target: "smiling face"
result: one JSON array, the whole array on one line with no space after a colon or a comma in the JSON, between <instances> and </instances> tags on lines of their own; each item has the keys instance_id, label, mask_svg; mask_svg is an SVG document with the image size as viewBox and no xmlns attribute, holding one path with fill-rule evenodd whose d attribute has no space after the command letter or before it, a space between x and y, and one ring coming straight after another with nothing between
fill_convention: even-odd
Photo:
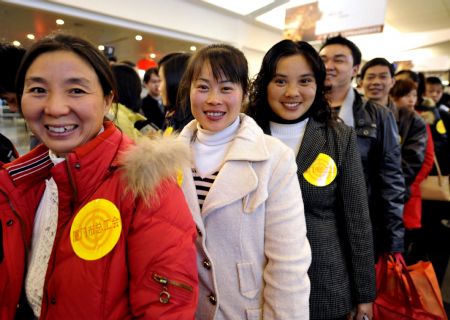
<instances>
[{"instance_id":1,"label":"smiling face","mask_svg":"<svg viewBox=\"0 0 450 320\"><path fill-rule=\"evenodd\" d=\"M326 76L325 85L331 86L331 90L348 90L351 86L352 78L356 76L359 65L354 66L354 60L350 48L344 45L338 44L332 44L324 47L320 52L320 56L326 67Z\"/></svg>"},{"instance_id":2,"label":"smiling face","mask_svg":"<svg viewBox=\"0 0 450 320\"><path fill-rule=\"evenodd\" d=\"M379 104L385 106L388 104L389 91L395 83L395 79L391 76L390 71L388 67L383 65L375 65L367 69L361 82L364 92L366 98Z\"/></svg>"},{"instance_id":3,"label":"smiling face","mask_svg":"<svg viewBox=\"0 0 450 320\"><path fill-rule=\"evenodd\" d=\"M304 113L308 111L314 101L317 89L315 78L311 67L303 56L297 54L280 59L276 67L276 71L267 88L268 102L273 112L278 116L286 120L295 120L301 117Z\"/></svg>"},{"instance_id":4,"label":"smiling face","mask_svg":"<svg viewBox=\"0 0 450 320\"><path fill-rule=\"evenodd\" d=\"M25 75L25 82L22 99L22 112L32 132L51 150L59 156L64 156L75 148L84 144L97 135L102 127L104 117L110 108L113 95L105 96L96 73L90 65L73 52L67 51L55 51L42 54L35 59L28 69Z\"/></svg>"},{"instance_id":5,"label":"smiling face","mask_svg":"<svg viewBox=\"0 0 450 320\"><path fill-rule=\"evenodd\" d=\"M242 86L223 77L219 79L214 78L209 62L205 62L202 67L198 77L191 83L190 92L190 101L192 114L200 124L201 128L214 132L219 132L231 125L239 115L243 101L244 96Z\"/></svg>"}]
</instances>

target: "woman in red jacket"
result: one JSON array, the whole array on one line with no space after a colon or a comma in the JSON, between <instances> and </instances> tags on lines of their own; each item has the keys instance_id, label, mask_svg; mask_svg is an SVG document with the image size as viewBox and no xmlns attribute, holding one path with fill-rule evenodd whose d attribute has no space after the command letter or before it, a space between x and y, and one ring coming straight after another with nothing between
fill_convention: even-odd
<instances>
[{"instance_id":1,"label":"woman in red jacket","mask_svg":"<svg viewBox=\"0 0 450 320\"><path fill-rule=\"evenodd\" d=\"M111 123L103 120L116 97L115 83L107 61L103 55L84 39L60 34L39 41L32 46L25 56L18 74L17 88L21 111L32 131L44 143L29 153L0 169L0 319L14 319L21 292L35 317L41 319L193 319L197 301L197 276L194 241L196 230L182 193L176 182L176 171L183 163L174 163L175 159L188 159L187 152L174 138L148 140L136 146Z\"/></svg>"},{"instance_id":2,"label":"woman in red jacket","mask_svg":"<svg viewBox=\"0 0 450 320\"><path fill-rule=\"evenodd\" d=\"M420 230L422 226L421 220L422 216L422 203L420 187L420 183L428 176L434 165L434 145L429 123L427 123L427 142L425 152L425 157L422 166L410 188L410 197L404 206L403 216L403 220L405 228L405 256L409 262L413 263L422 258L420 253L414 248L420 238ZM390 97L397 108L411 108L413 111L417 101L417 85L412 81L408 79L397 80L390 92ZM422 115L425 121L428 121L429 115L423 113Z\"/></svg>"}]
</instances>

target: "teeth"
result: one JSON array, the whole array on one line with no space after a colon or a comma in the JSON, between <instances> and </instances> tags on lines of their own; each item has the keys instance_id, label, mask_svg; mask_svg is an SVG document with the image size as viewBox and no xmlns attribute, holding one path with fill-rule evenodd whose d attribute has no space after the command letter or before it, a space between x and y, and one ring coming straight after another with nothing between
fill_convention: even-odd
<instances>
[{"instance_id":1,"label":"teeth","mask_svg":"<svg viewBox=\"0 0 450 320\"><path fill-rule=\"evenodd\" d=\"M207 116L218 117L223 115L225 113L223 112L206 112Z\"/></svg>"},{"instance_id":2,"label":"teeth","mask_svg":"<svg viewBox=\"0 0 450 320\"><path fill-rule=\"evenodd\" d=\"M299 103L283 103L286 107L291 108L293 108L299 105Z\"/></svg>"},{"instance_id":3,"label":"teeth","mask_svg":"<svg viewBox=\"0 0 450 320\"><path fill-rule=\"evenodd\" d=\"M48 126L49 131L57 133L63 133L74 129L75 127L75 125L68 125L70 126L58 127Z\"/></svg>"}]
</instances>

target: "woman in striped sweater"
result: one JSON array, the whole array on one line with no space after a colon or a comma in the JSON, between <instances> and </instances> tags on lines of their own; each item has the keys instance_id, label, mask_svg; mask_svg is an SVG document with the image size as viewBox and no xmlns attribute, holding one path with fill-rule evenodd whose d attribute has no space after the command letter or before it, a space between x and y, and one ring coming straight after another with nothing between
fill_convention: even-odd
<instances>
[{"instance_id":1,"label":"woman in striped sweater","mask_svg":"<svg viewBox=\"0 0 450 320\"><path fill-rule=\"evenodd\" d=\"M308 303L310 286L307 272L311 259L310 247L307 240L302 198L296 174L297 170L293 152L278 140L266 135L249 116L239 113L248 90L248 71L247 62L242 52L228 45L211 45L197 52L191 59L181 84L181 96L186 100L181 105L191 109L195 119L186 126L181 133L181 138L190 145L192 156L191 167L184 170L182 187L197 226L197 259L200 283L199 302L196 315L196 319L309 319Z\"/></svg>"}]
</instances>

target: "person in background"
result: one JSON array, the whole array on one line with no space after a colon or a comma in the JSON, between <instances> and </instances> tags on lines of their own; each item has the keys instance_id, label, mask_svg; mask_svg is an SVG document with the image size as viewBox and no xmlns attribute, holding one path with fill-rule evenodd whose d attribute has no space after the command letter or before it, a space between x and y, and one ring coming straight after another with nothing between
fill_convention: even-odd
<instances>
[{"instance_id":1,"label":"person in background","mask_svg":"<svg viewBox=\"0 0 450 320\"><path fill-rule=\"evenodd\" d=\"M425 120L430 125L435 151L435 155L443 174L446 175L450 173L450 139L449 134L447 131L450 126L450 113L442 109L436 107L436 104L433 99L425 96L421 98L419 88L423 87L425 93L425 84L422 84L419 75L413 71L409 70L403 70L395 74L396 80L405 79L413 80L417 87L417 100L421 101L416 103L415 109ZM431 174L435 175L437 170L433 169Z\"/></svg>"},{"instance_id":2,"label":"person in background","mask_svg":"<svg viewBox=\"0 0 450 320\"><path fill-rule=\"evenodd\" d=\"M192 157L190 166L185 168L182 187L198 229L197 246L198 252L197 259L200 282L200 295L196 318L200 320L225 319L257 319L298 320L309 319L308 303L310 290L310 284L307 271L311 261L311 250L307 239L302 196L296 175L297 169L293 152L276 138L265 135L252 118L240 113L248 90L248 65L243 53L234 47L223 44L215 44L203 48L195 53L190 62L180 85L183 107L190 108L195 118L181 132L180 139L190 146Z\"/></svg>"},{"instance_id":3,"label":"person in background","mask_svg":"<svg viewBox=\"0 0 450 320\"><path fill-rule=\"evenodd\" d=\"M310 310L310 319L363 319L364 315L372 320L372 304L375 298L375 275L372 231L363 171L354 130L341 122L336 121L336 116L331 110L325 98L325 89L324 82L326 74L324 65L314 48L306 42L294 42L290 40L283 40L272 47L265 55L260 70L251 87L249 104L247 113L255 119L265 132L281 140L295 152L298 166L297 175L303 195L308 238L312 248L312 263L308 273L311 281Z\"/></svg>"},{"instance_id":4,"label":"person in background","mask_svg":"<svg viewBox=\"0 0 450 320\"><path fill-rule=\"evenodd\" d=\"M160 84L160 79L158 75L158 68L149 68L145 73L143 78L143 82L144 86L147 90L147 94L142 100L141 109L143 114L149 122L153 123L157 128L162 128L164 121L164 114L165 116L164 107L161 101L161 97L159 88Z\"/></svg>"},{"instance_id":5,"label":"person in background","mask_svg":"<svg viewBox=\"0 0 450 320\"><path fill-rule=\"evenodd\" d=\"M422 226L423 244L418 247L422 248L422 255L428 258L433 264L439 284L443 283L444 277L450 257L450 251L447 244L450 242L450 203L446 201L442 201L422 200L422 218L421 222ZM415 108L426 120L430 124L430 128L434 145L434 154L441 170L442 175L446 175L450 174L450 139L448 131L450 127L450 114L444 110L437 107L433 99L424 96L421 104L416 104ZM421 80L413 71L409 71L409 79L415 82L418 87L417 79ZM429 175L437 175L437 170L434 165ZM405 75L400 74L400 78Z\"/></svg>"},{"instance_id":6,"label":"person in background","mask_svg":"<svg viewBox=\"0 0 450 320\"><path fill-rule=\"evenodd\" d=\"M15 77L21 61L26 49L5 43L0 43L0 98L6 101L8 107L11 112L18 112L18 106L16 98ZM18 158L19 154L11 141L0 132L0 163L7 163Z\"/></svg>"},{"instance_id":7,"label":"person in background","mask_svg":"<svg viewBox=\"0 0 450 320\"><path fill-rule=\"evenodd\" d=\"M425 121L415 112L414 108L398 105L389 99L389 92L394 85L395 81L394 75L395 71L393 65L383 58L375 58L365 63L361 70L361 84L363 88L365 96L368 101L374 102L386 107L394 114L399 132L401 149L401 162L403 174L405 182L405 202L409 200L410 194L410 188L422 166L424 160L427 141L427 134Z\"/></svg>"},{"instance_id":8,"label":"person in background","mask_svg":"<svg viewBox=\"0 0 450 320\"><path fill-rule=\"evenodd\" d=\"M435 103L438 108L444 111L448 112L450 111L449 107L442 103L441 103L444 92L444 87L441 80L437 77L427 77L425 81L425 96L432 99Z\"/></svg>"},{"instance_id":9,"label":"person in background","mask_svg":"<svg viewBox=\"0 0 450 320\"><path fill-rule=\"evenodd\" d=\"M190 110L180 107L179 102L181 98L178 93L178 90L181 79L186 69L191 53L171 53L162 58L159 63L160 90L162 102L166 110L165 119L162 129L170 127L180 132L186 124L190 122L193 118Z\"/></svg>"},{"instance_id":10,"label":"person in background","mask_svg":"<svg viewBox=\"0 0 450 320\"><path fill-rule=\"evenodd\" d=\"M136 122L145 122L147 119L138 112L141 106L141 101L140 97L141 89L141 81L136 71L131 66L124 64L113 64L111 67L117 85L118 93L118 103L113 106L108 115L108 118L114 122L127 136L135 140L142 135L140 131L135 128ZM139 127L142 129L143 125Z\"/></svg>"},{"instance_id":11,"label":"person in background","mask_svg":"<svg viewBox=\"0 0 450 320\"><path fill-rule=\"evenodd\" d=\"M326 95L332 108L346 124L354 128L356 132L359 151L361 155L369 202L369 207L374 233L375 252L377 256L381 253L392 252L402 252L404 248L403 208L405 188L403 174L401 168L401 153L396 122L393 114L386 108L364 100L359 95L352 87L352 80L357 74L361 60L361 53L358 47L351 41L341 36L326 39L319 52L325 65L327 74L324 85L330 86L331 90Z\"/></svg>"},{"instance_id":12,"label":"person in background","mask_svg":"<svg viewBox=\"0 0 450 320\"><path fill-rule=\"evenodd\" d=\"M420 260L423 260L427 258L424 254L423 246L422 225L421 221L422 217L422 201L421 197L420 184L429 174L434 165L434 145L429 124L426 125L427 135L427 141L426 148L424 152L424 161L414 181L410 187L410 195L409 199L405 204L403 217L405 228L405 258L408 263L415 263ZM417 100L417 85L410 79L397 80L390 91L390 98L398 110L407 109L414 111Z\"/></svg>"},{"instance_id":13,"label":"person in background","mask_svg":"<svg viewBox=\"0 0 450 320\"><path fill-rule=\"evenodd\" d=\"M24 319L193 319L198 294L195 243L196 230L182 192L176 181L177 168L184 166L182 159L189 157L187 147L172 138L147 139L137 146L109 121L105 117L117 97L115 81L108 62L102 53L82 38L61 34L44 37L32 45L25 56L17 77L17 87L19 108L33 132L43 143L29 153L0 169L0 285L0 319L13 319L18 312ZM26 303L18 303L23 289ZM27 305L31 315L25 316Z\"/></svg>"},{"instance_id":14,"label":"person in background","mask_svg":"<svg viewBox=\"0 0 450 320\"><path fill-rule=\"evenodd\" d=\"M425 77L422 72L417 73L411 70L405 69L398 71L395 74L395 78L396 80L400 80L409 79L413 81L417 84L417 99L416 106L420 106L424 104L425 92Z\"/></svg>"}]
</instances>

